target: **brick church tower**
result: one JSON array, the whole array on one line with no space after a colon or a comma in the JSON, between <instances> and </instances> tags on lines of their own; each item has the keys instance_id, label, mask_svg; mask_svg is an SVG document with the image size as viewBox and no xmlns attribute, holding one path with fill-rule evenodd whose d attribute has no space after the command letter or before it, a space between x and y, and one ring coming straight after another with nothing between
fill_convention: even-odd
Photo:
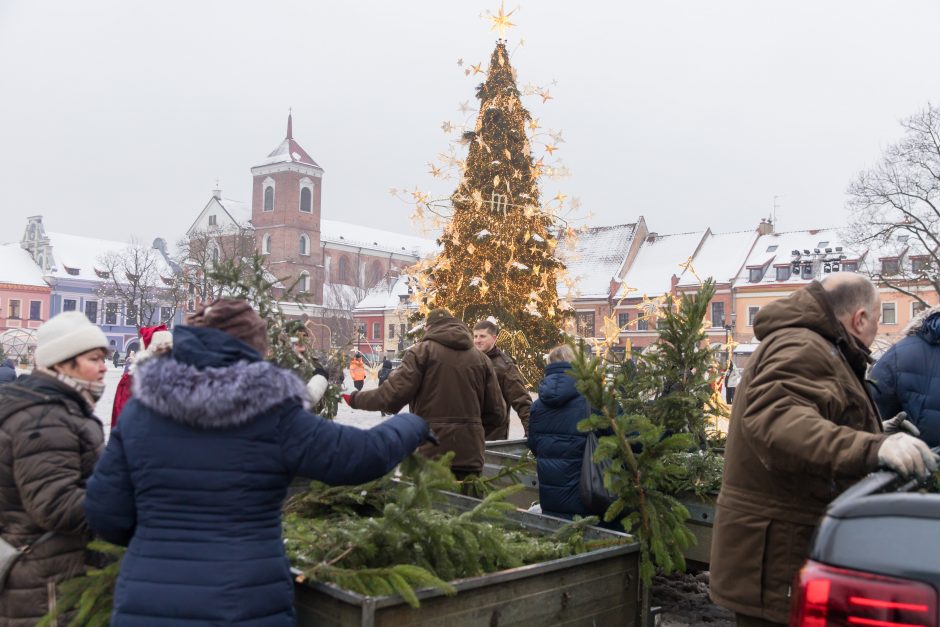
<instances>
[{"instance_id":1,"label":"brick church tower","mask_svg":"<svg viewBox=\"0 0 940 627\"><path fill-rule=\"evenodd\" d=\"M253 177L252 214L251 222L254 226L258 250L269 257L269 270L287 285L299 279L295 290L311 293L310 303L323 304L323 249L321 245L321 195L323 170L292 137L292 116L288 115L286 138L268 156L262 163L251 168Z\"/></svg>"}]
</instances>

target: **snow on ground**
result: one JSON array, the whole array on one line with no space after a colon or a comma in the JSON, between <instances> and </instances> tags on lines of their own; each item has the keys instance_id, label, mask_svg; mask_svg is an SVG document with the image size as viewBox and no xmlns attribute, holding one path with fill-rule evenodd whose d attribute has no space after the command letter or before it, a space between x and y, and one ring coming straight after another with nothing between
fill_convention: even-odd
<instances>
[{"instance_id":1,"label":"snow on ground","mask_svg":"<svg viewBox=\"0 0 940 627\"><path fill-rule=\"evenodd\" d=\"M106 439L110 431L111 413L115 391L123 372L123 366L115 368L111 366L105 376L105 392L97 404L95 414L103 423ZM343 403L340 406L336 421L341 424L354 426L365 429L370 428L386 420L380 413L354 409ZM512 439L524 437L524 430L514 410L511 415L511 420L509 437ZM348 393L355 389L348 375L344 383L344 392ZM366 381L364 388L366 390L376 388L377 381ZM407 411L407 407L402 410Z\"/></svg>"}]
</instances>

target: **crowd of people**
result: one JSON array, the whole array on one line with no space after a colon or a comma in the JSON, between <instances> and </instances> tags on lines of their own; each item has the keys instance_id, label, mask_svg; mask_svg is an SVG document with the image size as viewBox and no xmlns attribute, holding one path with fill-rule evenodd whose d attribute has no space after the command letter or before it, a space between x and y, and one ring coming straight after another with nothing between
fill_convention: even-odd
<instances>
[{"instance_id":1,"label":"crowd of people","mask_svg":"<svg viewBox=\"0 0 940 627\"><path fill-rule=\"evenodd\" d=\"M245 301L222 299L200 308L172 331L153 327L142 332L144 349L122 379L108 443L93 410L102 393L109 344L101 330L76 311L60 314L39 327L34 371L18 378L0 368L0 457L0 533L5 544L23 550L0 586L0 623L14 627L32 625L56 604L57 584L85 570L86 545L93 536L127 547L115 592L111 625L293 624L292 583L281 536L281 506L295 474L336 485L362 483L388 473L412 450L431 457L453 451L452 471L459 480L483 472L485 441L506 438L514 409L536 459L541 511L564 518L588 514L578 490L587 435L576 427L592 410L569 372L576 353L566 344L552 348L534 401L512 359L496 346L500 331L494 319L480 321L470 328L444 308L429 312L421 339L402 353L398 367L384 359L376 387L366 390L364 357L357 353L348 367L354 389L342 397L353 408L395 415L368 431L328 421L310 412L327 387L323 375L307 382L263 359L268 352L266 324ZM731 386L735 389L712 550L711 592L715 601L735 611L742 625L783 625L789 610L790 582L808 553L812 530L830 501L856 479L882 466L920 478L937 469L937 456L929 449L940 441L940 397L932 383L940 378L940 307L926 311L869 374L870 347L878 328L878 290L862 276L839 272L761 310L754 321L759 347Z\"/></svg>"}]
</instances>

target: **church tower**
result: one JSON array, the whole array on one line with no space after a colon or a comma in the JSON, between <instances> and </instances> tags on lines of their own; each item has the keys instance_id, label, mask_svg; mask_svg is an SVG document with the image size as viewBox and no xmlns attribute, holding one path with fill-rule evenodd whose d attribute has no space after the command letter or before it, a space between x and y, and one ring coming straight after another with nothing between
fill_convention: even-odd
<instances>
[{"instance_id":1,"label":"church tower","mask_svg":"<svg viewBox=\"0 0 940 627\"><path fill-rule=\"evenodd\" d=\"M259 251L268 257L269 270L287 285L299 280L295 290L311 293L311 303L322 304L324 278L320 227L321 213L321 195L323 170L292 137L292 116L288 114L286 138L259 164L253 167L252 219Z\"/></svg>"}]
</instances>

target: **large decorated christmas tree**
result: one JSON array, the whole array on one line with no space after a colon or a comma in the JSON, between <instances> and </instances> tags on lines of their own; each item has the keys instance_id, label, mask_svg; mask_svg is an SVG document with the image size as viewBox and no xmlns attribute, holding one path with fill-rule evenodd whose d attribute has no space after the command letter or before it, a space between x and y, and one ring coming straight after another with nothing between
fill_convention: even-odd
<instances>
[{"instance_id":1,"label":"large decorated christmas tree","mask_svg":"<svg viewBox=\"0 0 940 627\"><path fill-rule=\"evenodd\" d=\"M564 267L555 254L556 240L554 215L540 204L538 181L544 167L542 159L534 160L527 131L538 127L522 103L504 39L499 40L492 54L485 81L476 89L480 106L474 130L465 132L462 140L470 146L460 182L450 198L453 212L439 240L443 251L420 269L417 298L421 313L436 307L446 307L470 325L492 315L502 329L498 345L514 358L524 377L533 385L541 374L542 355L553 345L561 341L561 329L566 312L560 307L556 286L558 272Z\"/></svg>"}]
</instances>

